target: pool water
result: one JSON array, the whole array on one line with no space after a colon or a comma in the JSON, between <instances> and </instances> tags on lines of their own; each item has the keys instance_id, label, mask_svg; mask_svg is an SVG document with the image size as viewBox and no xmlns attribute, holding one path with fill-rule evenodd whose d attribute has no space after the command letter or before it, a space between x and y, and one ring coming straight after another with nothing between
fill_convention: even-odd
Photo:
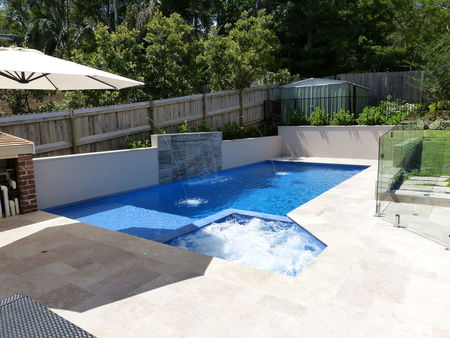
<instances>
[{"instance_id":1,"label":"pool water","mask_svg":"<svg viewBox=\"0 0 450 338\"><path fill-rule=\"evenodd\" d=\"M271 219L255 216L244 215L237 213L232 214L202 227L198 230L180 236L168 242L168 244L181 248L243 264L253 267L290 276L298 276L320 253L326 246L300 226L288 219Z\"/></svg>"},{"instance_id":2,"label":"pool water","mask_svg":"<svg viewBox=\"0 0 450 338\"><path fill-rule=\"evenodd\" d=\"M122 194L66 207L48 210L52 213L109 229L155 240L189 224L196 220L209 216L225 209L240 209L276 215L284 215L366 168L362 166L352 166L271 161L259 163L203 176L148 188L148 189Z\"/></svg>"}]
</instances>

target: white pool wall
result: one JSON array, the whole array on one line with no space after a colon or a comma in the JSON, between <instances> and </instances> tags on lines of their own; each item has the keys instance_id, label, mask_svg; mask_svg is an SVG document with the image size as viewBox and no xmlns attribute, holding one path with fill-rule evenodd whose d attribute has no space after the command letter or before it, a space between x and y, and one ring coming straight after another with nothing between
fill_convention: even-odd
<instances>
[{"instance_id":1,"label":"white pool wall","mask_svg":"<svg viewBox=\"0 0 450 338\"><path fill-rule=\"evenodd\" d=\"M39 210L113 194L155 185L159 183L158 152L156 147L148 148L112 151L60 156L34 159L36 185L38 205ZM222 169L227 169L254 163L281 156L281 137L277 136L227 141L223 141L222 148Z\"/></svg>"},{"instance_id":2,"label":"white pool wall","mask_svg":"<svg viewBox=\"0 0 450 338\"><path fill-rule=\"evenodd\" d=\"M121 192L158 184L159 180L158 169L158 156L157 147L147 148L101 152L51 157L34 159L35 176L38 208L43 209Z\"/></svg>"},{"instance_id":3,"label":"white pool wall","mask_svg":"<svg viewBox=\"0 0 450 338\"><path fill-rule=\"evenodd\" d=\"M378 158L378 138L391 129L394 126L279 126L278 133L282 139L282 156L295 157L325 157L338 158L361 159L370 159L374 160Z\"/></svg>"},{"instance_id":4,"label":"white pool wall","mask_svg":"<svg viewBox=\"0 0 450 338\"><path fill-rule=\"evenodd\" d=\"M113 194L151 186L159 183L158 152L156 147L139 149L123 150L70 155L34 159L37 199L39 209L44 209ZM246 165L284 156L292 157L323 157L361 159L376 159L378 152L378 137L388 131L392 126L332 126L320 127L302 126L298 127L284 126L278 128L279 136L222 141L222 169L228 169Z\"/></svg>"},{"instance_id":5,"label":"white pool wall","mask_svg":"<svg viewBox=\"0 0 450 338\"><path fill-rule=\"evenodd\" d=\"M263 161L270 159L276 158L281 156L282 148L282 140L280 136L272 136L268 137L264 137L243 139L231 140L222 141L222 169L228 169L246 165Z\"/></svg>"}]
</instances>

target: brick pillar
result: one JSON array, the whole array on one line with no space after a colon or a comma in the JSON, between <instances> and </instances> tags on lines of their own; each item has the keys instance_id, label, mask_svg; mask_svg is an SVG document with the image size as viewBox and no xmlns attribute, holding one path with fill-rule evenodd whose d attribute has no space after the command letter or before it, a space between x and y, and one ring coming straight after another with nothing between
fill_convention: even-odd
<instances>
[{"instance_id":1,"label":"brick pillar","mask_svg":"<svg viewBox=\"0 0 450 338\"><path fill-rule=\"evenodd\" d=\"M16 169L17 183L20 194L19 200L21 213L29 213L37 210L36 190L35 183L34 169L33 162L33 154L25 154L23 155L18 155L16 162Z\"/></svg>"}]
</instances>

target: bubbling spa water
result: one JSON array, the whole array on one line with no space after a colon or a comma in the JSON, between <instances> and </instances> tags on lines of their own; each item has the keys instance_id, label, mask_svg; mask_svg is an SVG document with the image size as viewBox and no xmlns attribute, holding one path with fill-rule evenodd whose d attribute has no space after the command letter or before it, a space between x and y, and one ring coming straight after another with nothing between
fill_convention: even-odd
<instances>
[{"instance_id":1,"label":"bubbling spa water","mask_svg":"<svg viewBox=\"0 0 450 338\"><path fill-rule=\"evenodd\" d=\"M179 206L196 207L200 205L205 204L208 202L206 199L200 198L188 198L180 200L176 203Z\"/></svg>"},{"instance_id":2,"label":"bubbling spa water","mask_svg":"<svg viewBox=\"0 0 450 338\"><path fill-rule=\"evenodd\" d=\"M293 223L266 220L259 218L242 218L236 214L223 221L215 222L196 231L177 238L167 244L181 248L239 263L289 276L298 276L306 266L312 262L323 249L324 245L298 225Z\"/></svg>"}]
</instances>

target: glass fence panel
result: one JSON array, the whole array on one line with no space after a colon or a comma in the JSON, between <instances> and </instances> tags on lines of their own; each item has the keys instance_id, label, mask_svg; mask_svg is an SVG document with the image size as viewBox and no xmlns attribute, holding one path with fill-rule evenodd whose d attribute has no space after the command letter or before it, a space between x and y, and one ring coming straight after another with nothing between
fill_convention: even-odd
<instances>
[{"instance_id":1,"label":"glass fence panel","mask_svg":"<svg viewBox=\"0 0 450 338\"><path fill-rule=\"evenodd\" d=\"M397 126L380 138L379 146L380 148L379 155L377 195L377 212L379 216L394 224L408 229L449 247L450 225L450 130L424 130L415 123L405 123Z\"/></svg>"}]
</instances>

